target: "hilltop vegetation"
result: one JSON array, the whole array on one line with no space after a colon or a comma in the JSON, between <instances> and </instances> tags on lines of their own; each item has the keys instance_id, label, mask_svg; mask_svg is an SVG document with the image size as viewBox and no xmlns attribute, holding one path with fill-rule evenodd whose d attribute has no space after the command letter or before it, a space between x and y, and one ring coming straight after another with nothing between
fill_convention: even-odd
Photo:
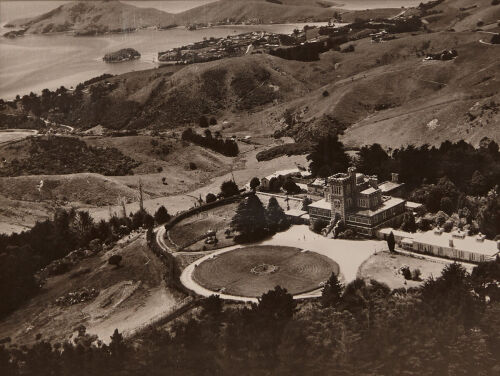
<instances>
[{"instance_id":1,"label":"hilltop vegetation","mask_svg":"<svg viewBox=\"0 0 500 376\"><path fill-rule=\"evenodd\" d=\"M97 148L89 146L84 142L74 137L53 137L49 136L45 138L39 137L31 137L20 143L16 143L13 147L18 149L23 148L26 152L26 157L22 159L8 159L0 169L0 176L38 175L43 174L68 174L82 172L92 172L107 175L126 175L131 173L133 168L139 163L124 155L116 149L110 148Z\"/></svg>"}]
</instances>

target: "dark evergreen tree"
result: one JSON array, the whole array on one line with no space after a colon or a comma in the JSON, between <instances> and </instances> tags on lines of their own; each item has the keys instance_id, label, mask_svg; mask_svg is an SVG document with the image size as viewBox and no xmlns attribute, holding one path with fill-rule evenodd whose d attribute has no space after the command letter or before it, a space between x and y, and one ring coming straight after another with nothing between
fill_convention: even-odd
<instances>
[{"instance_id":1,"label":"dark evergreen tree","mask_svg":"<svg viewBox=\"0 0 500 376\"><path fill-rule=\"evenodd\" d=\"M338 279L337 275L333 271L330 277L324 286L322 290L321 302L323 307L334 307L340 302L343 290L343 286Z\"/></svg>"},{"instance_id":2,"label":"dark evergreen tree","mask_svg":"<svg viewBox=\"0 0 500 376\"><path fill-rule=\"evenodd\" d=\"M389 250L391 253L395 251L395 240L393 232L391 231L387 238L387 243Z\"/></svg>"},{"instance_id":3,"label":"dark evergreen tree","mask_svg":"<svg viewBox=\"0 0 500 376\"><path fill-rule=\"evenodd\" d=\"M260 184L260 182L259 178L255 177L251 179L250 184L250 188L255 191Z\"/></svg>"},{"instance_id":4,"label":"dark evergreen tree","mask_svg":"<svg viewBox=\"0 0 500 376\"><path fill-rule=\"evenodd\" d=\"M268 231L266 217L266 213L261 201L256 195L250 195L240 202L238 206L235 214L231 222L231 226L234 230L239 232L240 234L236 239L240 241L251 241L260 239L268 234Z\"/></svg>"},{"instance_id":5,"label":"dark evergreen tree","mask_svg":"<svg viewBox=\"0 0 500 376\"><path fill-rule=\"evenodd\" d=\"M338 140L338 136L327 135L328 136L319 140L318 143L313 146L313 151L307 156L307 160L310 161L309 168L313 176L317 176L326 177L339 172L345 172L349 166L350 162L349 157L345 151L342 143Z\"/></svg>"},{"instance_id":6,"label":"dark evergreen tree","mask_svg":"<svg viewBox=\"0 0 500 376\"><path fill-rule=\"evenodd\" d=\"M266 218L269 230L272 234L273 233L281 231L289 227L289 222L283 210L275 197L270 197L266 210Z\"/></svg>"},{"instance_id":7,"label":"dark evergreen tree","mask_svg":"<svg viewBox=\"0 0 500 376\"><path fill-rule=\"evenodd\" d=\"M230 180L226 181L224 181L221 185L220 189L221 195L225 198L233 196L239 194L239 189L237 185L234 181Z\"/></svg>"},{"instance_id":8,"label":"dark evergreen tree","mask_svg":"<svg viewBox=\"0 0 500 376\"><path fill-rule=\"evenodd\" d=\"M156 211L154 215L155 222L158 224L162 224L167 222L169 221L171 217L166 208L162 205L156 210Z\"/></svg>"}]
</instances>

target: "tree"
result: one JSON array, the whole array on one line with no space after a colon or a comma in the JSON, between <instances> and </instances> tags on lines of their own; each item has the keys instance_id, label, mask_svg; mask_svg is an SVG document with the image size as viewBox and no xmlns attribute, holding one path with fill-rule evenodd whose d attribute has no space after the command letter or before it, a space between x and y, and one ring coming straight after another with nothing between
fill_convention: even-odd
<instances>
[{"instance_id":1,"label":"tree","mask_svg":"<svg viewBox=\"0 0 500 376\"><path fill-rule=\"evenodd\" d=\"M395 250L395 239L392 230L387 238L387 244L390 252L393 253Z\"/></svg>"},{"instance_id":2,"label":"tree","mask_svg":"<svg viewBox=\"0 0 500 376\"><path fill-rule=\"evenodd\" d=\"M275 288L262 295L258 300L259 302L257 306L254 302L251 307L264 317L278 321L286 320L292 318L296 310L296 303L291 294L286 289L276 286Z\"/></svg>"},{"instance_id":3,"label":"tree","mask_svg":"<svg viewBox=\"0 0 500 376\"><path fill-rule=\"evenodd\" d=\"M452 200L448 197L442 197L440 201L440 209L446 213L446 214L450 215L453 213L454 207Z\"/></svg>"},{"instance_id":4,"label":"tree","mask_svg":"<svg viewBox=\"0 0 500 376\"><path fill-rule=\"evenodd\" d=\"M149 214L150 213L145 213L143 217L143 227L147 229L155 227L154 226L155 221L154 217Z\"/></svg>"},{"instance_id":5,"label":"tree","mask_svg":"<svg viewBox=\"0 0 500 376\"><path fill-rule=\"evenodd\" d=\"M313 176L317 176L326 177L338 172L345 172L349 166L350 160L344 149L344 145L338 140L338 136L328 135L328 136L319 140L317 144L314 145L311 154L307 155L307 160L310 161L309 168Z\"/></svg>"},{"instance_id":6,"label":"tree","mask_svg":"<svg viewBox=\"0 0 500 376\"><path fill-rule=\"evenodd\" d=\"M337 275L333 271L330 277L322 289L322 293L321 300L323 307L334 307L340 302L342 294L343 286L338 279Z\"/></svg>"},{"instance_id":7,"label":"tree","mask_svg":"<svg viewBox=\"0 0 500 376\"><path fill-rule=\"evenodd\" d=\"M256 195L250 195L240 202L238 206L235 214L231 222L231 226L234 230L239 232L241 234L236 238L242 241L255 240L259 239L267 235L267 228L266 213L261 201Z\"/></svg>"},{"instance_id":8,"label":"tree","mask_svg":"<svg viewBox=\"0 0 500 376\"><path fill-rule=\"evenodd\" d=\"M369 146L363 146L359 152L358 159L356 165L357 169L361 172L367 174L376 174L380 179L384 179L388 178L389 172L388 174L389 156L380 144L375 143Z\"/></svg>"},{"instance_id":9,"label":"tree","mask_svg":"<svg viewBox=\"0 0 500 376\"><path fill-rule=\"evenodd\" d=\"M209 126L209 124L208 120L206 116L201 116L199 120L199 126L203 128L205 128Z\"/></svg>"},{"instance_id":10,"label":"tree","mask_svg":"<svg viewBox=\"0 0 500 376\"><path fill-rule=\"evenodd\" d=\"M288 179L284 182L283 187L287 193L288 194L295 194L300 193L301 189L300 188L293 180L289 179Z\"/></svg>"},{"instance_id":11,"label":"tree","mask_svg":"<svg viewBox=\"0 0 500 376\"><path fill-rule=\"evenodd\" d=\"M277 193L280 192L281 188L281 180L276 177L272 177L269 182L269 191Z\"/></svg>"},{"instance_id":12,"label":"tree","mask_svg":"<svg viewBox=\"0 0 500 376\"><path fill-rule=\"evenodd\" d=\"M301 210L306 211L308 210L308 206L313 202L311 198L309 197L304 197L304 199L302 201L302 205Z\"/></svg>"},{"instance_id":13,"label":"tree","mask_svg":"<svg viewBox=\"0 0 500 376\"><path fill-rule=\"evenodd\" d=\"M253 177L250 182L250 187L254 192L260 184L260 182L259 178L255 177Z\"/></svg>"},{"instance_id":14,"label":"tree","mask_svg":"<svg viewBox=\"0 0 500 376\"><path fill-rule=\"evenodd\" d=\"M416 232L417 228L414 215L410 212L406 212L403 217L403 221L401 227L402 230L404 231L413 233Z\"/></svg>"},{"instance_id":15,"label":"tree","mask_svg":"<svg viewBox=\"0 0 500 376\"><path fill-rule=\"evenodd\" d=\"M207 204L210 203L214 202L218 199L217 198L213 193L208 193L206 196L205 201Z\"/></svg>"},{"instance_id":16,"label":"tree","mask_svg":"<svg viewBox=\"0 0 500 376\"><path fill-rule=\"evenodd\" d=\"M217 295L213 294L203 300L202 303L203 314L214 317L216 317L220 315L222 311L222 299Z\"/></svg>"},{"instance_id":17,"label":"tree","mask_svg":"<svg viewBox=\"0 0 500 376\"><path fill-rule=\"evenodd\" d=\"M210 125L216 125L217 123L217 121L215 117L211 117L210 120Z\"/></svg>"},{"instance_id":18,"label":"tree","mask_svg":"<svg viewBox=\"0 0 500 376\"><path fill-rule=\"evenodd\" d=\"M222 182L221 187L220 186L221 195L225 198L233 196L239 194L239 189L237 185L234 181L230 180Z\"/></svg>"},{"instance_id":19,"label":"tree","mask_svg":"<svg viewBox=\"0 0 500 376\"><path fill-rule=\"evenodd\" d=\"M270 232L274 233L285 229L289 226L289 222L283 210L274 196L269 199L268 205L266 209L266 218L267 222Z\"/></svg>"},{"instance_id":20,"label":"tree","mask_svg":"<svg viewBox=\"0 0 500 376\"><path fill-rule=\"evenodd\" d=\"M161 224L165 223L169 221L171 217L166 208L162 205L156 210L156 211L154 215L154 219L156 223L157 224Z\"/></svg>"},{"instance_id":21,"label":"tree","mask_svg":"<svg viewBox=\"0 0 500 376\"><path fill-rule=\"evenodd\" d=\"M119 267L122 260L122 256L120 255L112 255L108 260L108 264L113 265L117 268Z\"/></svg>"},{"instance_id":22,"label":"tree","mask_svg":"<svg viewBox=\"0 0 500 376\"><path fill-rule=\"evenodd\" d=\"M471 194L476 195L482 195L487 192L488 188L488 183L486 179L480 172L476 170L473 174L471 178L470 185L470 190Z\"/></svg>"}]
</instances>

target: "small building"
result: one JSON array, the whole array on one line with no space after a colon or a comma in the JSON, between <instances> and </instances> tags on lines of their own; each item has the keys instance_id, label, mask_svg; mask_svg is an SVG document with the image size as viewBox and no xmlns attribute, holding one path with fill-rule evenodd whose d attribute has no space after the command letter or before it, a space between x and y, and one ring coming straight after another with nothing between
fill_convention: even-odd
<instances>
[{"instance_id":1,"label":"small building","mask_svg":"<svg viewBox=\"0 0 500 376\"><path fill-rule=\"evenodd\" d=\"M439 228L430 231L418 233L411 233L394 230L390 228L385 228L378 231L377 236L384 240L392 230L397 245L403 249L414 252L433 255L434 256L469 262L481 262L493 260L500 252L500 242L486 239L484 235L480 234L473 236L467 236L465 232L457 231L448 234Z\"/></svg>"},{"instance_id":2,"label":"small building","mask_svg":"<svg viewBox=\"0 0 500 376\"><path fill-rule=\"evenodd\" d=\"M285 212L285 214L289 220L292 224L308 224L309 222L309 216L308 212L303 210L297 209L290 209Z\"/></svg>"},{"instance_id":3,"label":"small building","mask_svg":"<svg viewBox=\"0 0 500 376\"><path fill-rule=\"evenodd\" d=\"M281 175L284 179L285 178L293 176L301 176L301 171L297 168L293 168L295 169L292 169L277 171L272 174L265 177L261 179L261 188L265 190L269 189L269 185L272 178L277 178Z\"/></svg>"}]
</instances>

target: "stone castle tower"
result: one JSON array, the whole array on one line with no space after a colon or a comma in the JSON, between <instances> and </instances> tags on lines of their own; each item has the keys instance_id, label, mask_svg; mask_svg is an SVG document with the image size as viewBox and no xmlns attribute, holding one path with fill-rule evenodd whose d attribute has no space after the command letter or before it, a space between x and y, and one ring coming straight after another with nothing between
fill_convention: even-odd
<instances>
[{"instance_id":1,"label":"stone castle tower","mask_svg":"<svg viewBox=\"0 0 500 376\"><path fill-rule=\"evenodd\" d=\"M357 197L356 174L356 170L354 167L350 167L347 173L339 173L332 176L328 179L328 187L325 193L326 201L331 202L332 217L335 217L335 214L339 214L341 218L345 220L347 211L352 208L356 207Z\"/></svg>"}]
</instances>

